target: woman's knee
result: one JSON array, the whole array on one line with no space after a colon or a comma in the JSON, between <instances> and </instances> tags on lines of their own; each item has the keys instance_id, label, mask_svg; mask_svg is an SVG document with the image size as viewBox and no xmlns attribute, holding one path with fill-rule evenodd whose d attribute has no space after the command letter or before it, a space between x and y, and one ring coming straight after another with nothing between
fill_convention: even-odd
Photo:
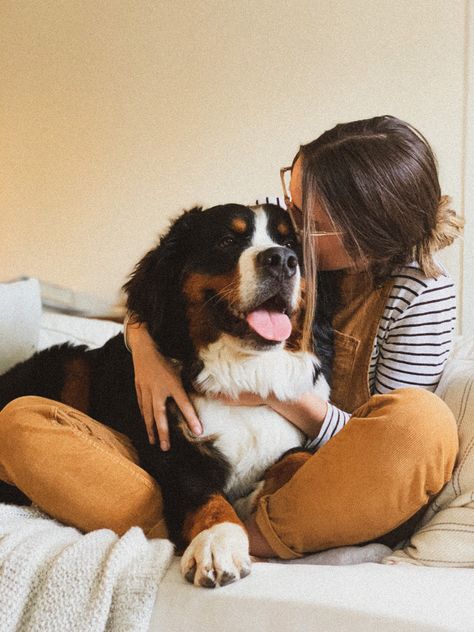
<instances>
[{"instance_id":1,"label":"woman's knee","mask_svg":"<svg viewBox=\"0 0 474 632\"><path fill-rule=\"evenodd\" d=\"M396 446L397 452L404 452L409 460L431 463L439 469L443 465L445 481L449 480L456 460L459 445L456 421L452 412L445 402L436 395L424 389L409 387L395 390L389 393L375 396L368 402L365 417L371 421L379 420L383 422L383 431L386 441L391 442Z\"/></svg>"},{"instance_id":2,"label":"woman's knee","mask_svg":"<svg viewBox=\"0 0 474 632\"><path fill-rule=\"evenodd\" d=\"M16 468L35 460L35 455L30 448L34 446L35 439L32 432L32 412L38 410L39 401L41 398L33 396L25 396L13 400L0 410L0 480L13 484L15 477L14 472Z\"/></svg>"},{"instance_id":3,"label":"woman's knee","mask_svg":"<svg viewBox=\"0 0 474 632\"><path fill-rule=\"evenodd\" d=\"M47 416L48 411L51 407L49 400L36 396L23 396L10 401L0 412L0 453L7 451L8 453L22 442L22 437L28 438L31 433L31 427L34 419L36 419L39 413L41 417Z\"/></svg>"},{"instance_id":4,"label":"woman's knee","mask_svg":"<svg viewBox=\"0 0 474 632\"><path fill-rule=\"evenodd\" d=\"M413 438L427 439L431 436L440 437L445 440L454 442L457 449L457 430L456 423L453 413L444 401L435 394L422 388L408 387L398 389L386 394L374 396L375 406L372 404L373 409L387 415L391 422L391 426L396 430L403 430Z\"/></svg>"},{"instance_id":5,"label":"woman's knee","mask_svg":"<svg viewBox=\"0 0 474 632\"><path fill-rule=\"evenodd\" d=\"M22 423L27 413L39 398L35 396L22 396L11 401L0 410L0 433L8 432Z\"/></svg>"}]
</instances>

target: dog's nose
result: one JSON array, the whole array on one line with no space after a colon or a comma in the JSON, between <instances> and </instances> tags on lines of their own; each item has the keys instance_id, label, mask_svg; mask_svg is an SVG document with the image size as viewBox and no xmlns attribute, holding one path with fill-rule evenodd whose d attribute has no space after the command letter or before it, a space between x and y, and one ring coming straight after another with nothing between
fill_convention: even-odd
<instances>
[{"instance_id":1,"label":"dog's nose","mask_svg":"<svg viewBox=\"0 0 474 632\"><path fill-rule=\"evenodd\" d=\"M296 272L298 265L298 260L295 254L287 248L283 247L273 247L260 252L257 256L257 264L275 276L279 276L283 275L287 278L292 277Z\"/></svg>"}]
</instances>

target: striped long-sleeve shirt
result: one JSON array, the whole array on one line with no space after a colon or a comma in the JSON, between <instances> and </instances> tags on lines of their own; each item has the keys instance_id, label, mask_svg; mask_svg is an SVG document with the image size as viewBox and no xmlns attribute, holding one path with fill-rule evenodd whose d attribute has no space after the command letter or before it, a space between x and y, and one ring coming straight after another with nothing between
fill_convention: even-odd
<instances>
[{"instance_id":1,"label":"striped long-sleeve shirt","mask_svg":"<svg viewBox=\"0 0 474 632\"><path fill-rule=\"evenodd\" d=\"M444 275L437 278L427 278L416 263L399 268L393 275L394 285L380 321L372 352L369 370L369 385L371 394L387 393L397 388L410 386L423 388L434 391L439 381L454 338L456 311L456 302L453 281L445 270ZM327 413L318 436L307 444L309 448L317 450L342 429L350 418L350 414L329 403Z\"/></svg>"}]
</instances>

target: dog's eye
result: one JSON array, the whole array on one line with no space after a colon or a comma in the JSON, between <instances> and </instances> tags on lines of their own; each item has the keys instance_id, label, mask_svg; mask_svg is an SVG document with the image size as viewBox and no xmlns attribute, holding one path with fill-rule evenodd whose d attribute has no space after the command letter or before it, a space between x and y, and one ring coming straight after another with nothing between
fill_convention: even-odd
<instances>
[{"instance_id":1,"label":"dog's eye","mask_svg":"<svg viewBox=\"0 0 474 632\"><path fill-rule=\"evenodd\" d=\"M234 244L236 240L231 236L225 236L218 244L218 246L221 248L225 248L229 246Z\"/></svg>"},{"instance_id":2,"label":"dog's eye","mask_svg":"<svg viewBox=\"0 0 474 632\"><path fill-rule=\"evenodd\" d=\"M296 246L296 245L295 241L291 240L287 240L283 245L288 248L292 250L294 250Z\"/></svg>"}]
</instances>

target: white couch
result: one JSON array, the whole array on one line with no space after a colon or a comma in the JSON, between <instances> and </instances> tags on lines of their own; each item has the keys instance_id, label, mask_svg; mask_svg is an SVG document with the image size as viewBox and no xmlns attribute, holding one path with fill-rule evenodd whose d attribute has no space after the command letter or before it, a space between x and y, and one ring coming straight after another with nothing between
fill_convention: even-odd
<instances>
[{"instance_id":1,"label":"white couch","mask_svg":"<svg viewBox=\"0 0 474 632\"><path fill-rule=\"evenodd\" d=\"M201 590L185 584L179 574L178 562L174 562L161 582L150 628L154 632L199 632L207 630L274 632L418 632L450 631L467 632L474 630L474 570L367 564L347 566L331 566L263 564L254 564L251 574L244 580L221 589Z\"/></svg>"},{"instance_id":2,"label":"white couch","mask_svg":"<svg viewBox=\"0 0 474 632\"><path fill-rule=\"evenodd\" d=\"M149 631L165 632L200 631L216 629L228 632L247 630L277 632L314 630L328 632L406 631L411 632L447 631L474 632L474 560L465 559L468 548L474 550L474 520L462 534L461 547L457 561L458 568L449 568L449 560L440 562L445 568L427 567L417 557L418 549L423 552L424 542L393 559L398 564L392 565L371 563L343 566L266 563L254 564L251 575L239 583L213 590L199 589L184 582L179 572L178 559L172 563L159 587ZM97 346L121 329L116 323L45 313L41 317L37 345L39 349L67 340ZM470 387L474 382L474 340L459 339L450 359L441 395L456 396L455 407L462 409L464 429L469 425L474 428L474 406L469 408ZM461 509L470 510L474 517L474 491L470 496L472 509L458 489L448 493L448 505L454 496L460 510L459 498L464 499ZM464 381L453 390L449 381L453 377ZM470 448L462 456L465 462Z\"/></svg>"}]
</instances>

